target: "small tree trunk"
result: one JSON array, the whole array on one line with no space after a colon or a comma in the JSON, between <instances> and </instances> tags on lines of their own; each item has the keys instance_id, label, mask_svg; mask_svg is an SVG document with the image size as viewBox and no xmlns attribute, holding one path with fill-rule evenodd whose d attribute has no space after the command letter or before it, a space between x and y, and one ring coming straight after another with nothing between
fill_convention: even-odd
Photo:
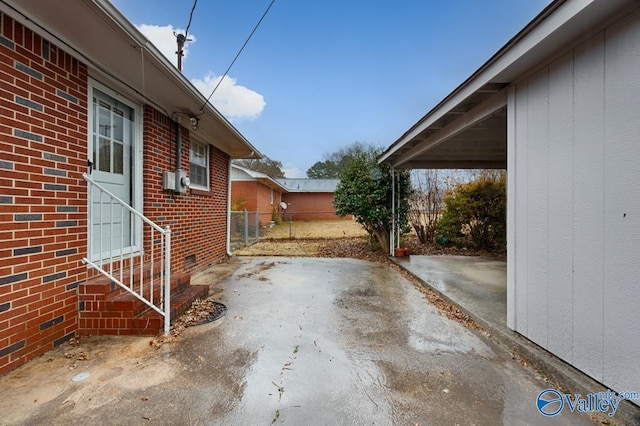
<instances>
[{"instance_id":1,"label":"small tree trunk","mask_svg":"<svg viewBox=\"0 0 640 426\"><path fill-rule=\"evenodd\" d=\"M390 254L389 242L390 244L389 238L389 234L387 230L386 229L382 229L380 230L374 230L374 235L377 241L380 245L383 251L386 255Z\"/></svg>"}]
</instances>

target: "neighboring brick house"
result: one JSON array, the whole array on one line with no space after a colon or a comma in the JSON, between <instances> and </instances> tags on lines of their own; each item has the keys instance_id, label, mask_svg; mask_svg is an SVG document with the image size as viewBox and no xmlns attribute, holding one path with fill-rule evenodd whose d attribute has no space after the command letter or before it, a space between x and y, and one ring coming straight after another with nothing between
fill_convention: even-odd
<instances>
[{"instance_id":1,"label":"neighboring brick house","mask_svg":"<svg viewBox=\"0 0 640 426\"><path fill-rule=\"evenodd\" d=\"M149 41L108 2L103 0L25 0L0 2L0 374L9 371L79 333L140 334L127 328L134 322L121 313L88 312L89 307L103 303L87 293L87 283L99 274L82 263L90 245L99 251L92 256L103 260L104 229L99 233L89 229L87 183L81 175L91 169L93 179L109 186L131 205L160 226L171 225L171 270L188 282L188 274L224 260L227 255L230 159L248 157L258 151L234 128L230 125ZM111 229L121 229L120 242L143 254L153 244L144 233L130 232L110 214ZM191 177L191 187L181 192L162 189L178 182L163 182L164 173L182 168Z\"/></svg>"},{"instance_id":2,"label":"neighboring brick house","mask_svg":"<svg viewBox=\"0 0 640 426\"><path fill-rule=\"evenodd\" d=\"M282 195L287 189L277 181L267 175L244 167L236 164L232 164L231 173L231 206L252 212L258 211L260 225L264 226L270 222L274 213L278 213L282 211L280 204L282 201Z\"/></svg>"},{"instance_id":3,"label":"neighboring brick house","mask_svg":"<svg viewBox=\"0 0 640 426\"><path fill-rule=\"evenodd\" d=\"M316 179L294 178L277 179L287 190L283 197L283 201L288 205L285 214L287 219L300 220L345 219L336 215L333 203L334 194L340 179Z\"/></svg>"}]
</instances>

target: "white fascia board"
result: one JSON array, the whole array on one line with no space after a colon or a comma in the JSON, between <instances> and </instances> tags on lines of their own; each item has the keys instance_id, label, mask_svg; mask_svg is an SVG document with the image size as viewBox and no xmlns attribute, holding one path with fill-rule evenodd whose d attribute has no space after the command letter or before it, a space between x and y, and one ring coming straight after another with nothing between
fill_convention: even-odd
<instances>
[{"instance_id":1,"label":"white fascia board","mask_svg":"<svg viewBox=\"0 0 640 426\"><path fill-rule=\"evenodd\" d=\"M397 160L390 165L395 168L442 143L476 124L507 105L507 88L492 96L484 102L474 107L459 118L446 126L438 132L425 140L402 155L402 159Z\"/></svg>"}]
</instances>

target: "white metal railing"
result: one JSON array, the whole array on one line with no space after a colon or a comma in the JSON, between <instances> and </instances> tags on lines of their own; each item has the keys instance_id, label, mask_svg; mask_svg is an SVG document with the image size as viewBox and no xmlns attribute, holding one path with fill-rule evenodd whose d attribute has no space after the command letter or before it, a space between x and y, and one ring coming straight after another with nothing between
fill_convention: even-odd
<instances>
[{"instance_id":1,"label":"white metal railing","mask_svg":"<svg viewBox=\"0 0 640 426\"><path fill-rule=\"evenodd\" d=\"M95 269L129 292L164 317L164 334L168 335L170 328L170 295L171 233L169 225L163 228L153 222L92 179L87 173L83 173L83 177L88 184L88 255L82 261ZM148 240L148 251L145 259L144 242L145 235ZM155 269L159 267L159 276L156 280ZM149 267L148 279L145 275L145 267ZM135 275L139 274L140 281L136 283ZM95 247L94 242L98 242L99 246Z\"/></svg>"}]
</instances>

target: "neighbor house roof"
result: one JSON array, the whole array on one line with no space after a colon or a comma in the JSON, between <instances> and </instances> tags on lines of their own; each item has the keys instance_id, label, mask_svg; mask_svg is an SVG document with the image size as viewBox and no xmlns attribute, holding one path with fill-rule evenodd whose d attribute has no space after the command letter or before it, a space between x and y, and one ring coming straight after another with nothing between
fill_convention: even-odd
<instances>
[{"instance_id":1,"label":"neighbor house roof","mask_svg":"<svg viewBox=\"0 0 640 426\"><path fill-rule=\"evenodd\" d=\"M473 74L393 143L380 157L379 161L397 168L506 168L507 158L507 115L506 111L508 86L535 70L548 58L568 47L574 42L598 31L616 14L633 7L637 0L555 0Z\"/></svg>"},{"instance_id":2,"label":"neighbor house roof","mask_svg":"<svg viewBox=\"0 0 640 426\"><path fill-rule=\"evenodd\" d=\"M277 180L287 188L287 192L317 192L334 193L340 180L338 179L317 179L295 178L278 178Z\"/></svg>"},{"instance_id":3,"label":"neighbor house roof","mask_svg":"<svg viewBox=\"0 0 640 426\"><path fill-rule=\"evenodd\" d=\"M89 76L137 102L149 104L185 126L189 126L189 118L197 116L199 120L198 129L190 131L200 140L210 143L234 158L261 158L260 153L222 116L175 66L130 22L108 0L22 0L18 1L4 0L0 4L0 11L8 12L24 25L38 32L87 65Z\"/></svg>"},{"instance_id":4,"label":"neighbor house roof","mask_svg":"<svg viewBox=\"0 0 640 426\"><path fill-rule=\"evenodd\" d=\"M287 192L287 188L280 183L269 176L260 172L255 171L239 165L237 164L231 164L231 181L257 181L263 184L268 187L275 189L281 192Z\"/></svg>"}]
</instances>

